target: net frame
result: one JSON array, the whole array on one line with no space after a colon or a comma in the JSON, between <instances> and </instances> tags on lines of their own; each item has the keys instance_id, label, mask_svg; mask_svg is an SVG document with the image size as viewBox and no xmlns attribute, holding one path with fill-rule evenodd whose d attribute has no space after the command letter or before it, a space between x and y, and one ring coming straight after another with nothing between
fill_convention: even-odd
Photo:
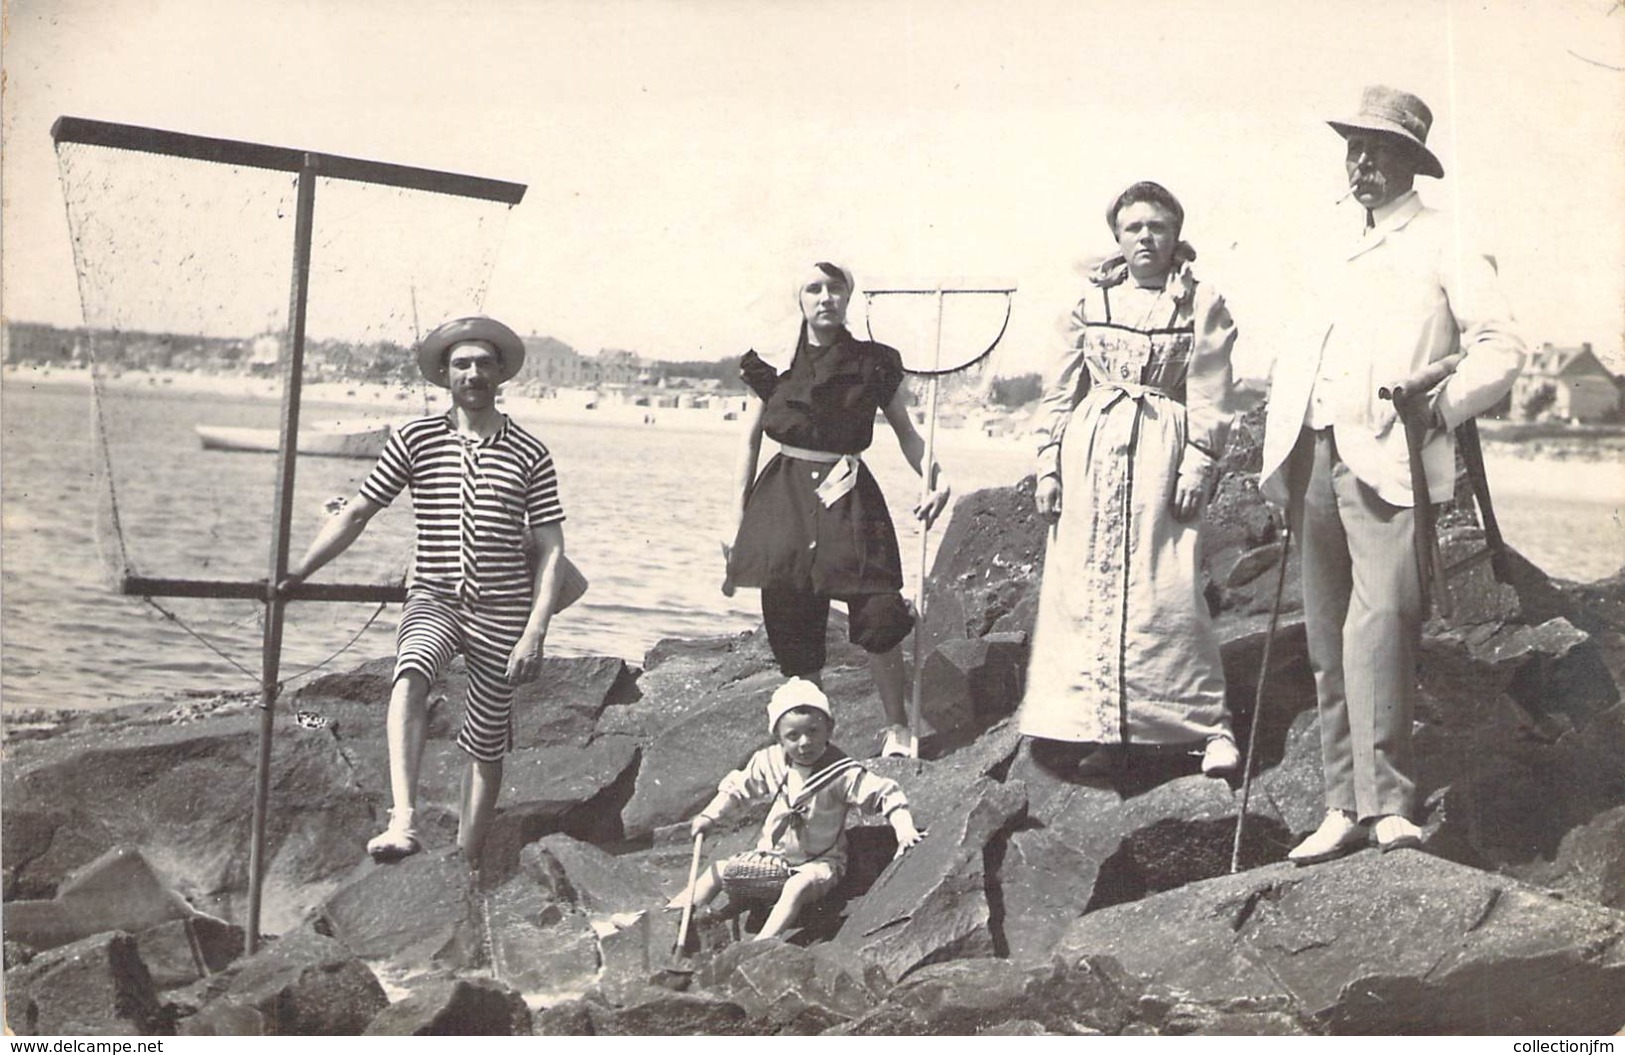
<instances>
[{"instance_id":1,"label":"net frame","mask_svg":"<svg viewBox=\"0 0 1625 1055\"><path fill-rule=\"evenodd\" d=\"M287 319L278 372L282 380L274 526L266 579L255 581L167 579L122 575L119 589L125 595L253 599L264 604L259 743L251 831L246 935L249 954L258 949L274 709L281 687L278 680L285 605L291 601L365 601L383 603L405 599L405 585L306 583L278 588L287 573L309 293L316 190L320 179L350 181L518 205L528 188L522 184L447 171L63 115L51 125L53 145L77 144L291 174L296 178L293 248ZM84 279L81 275L81 308L85 310Z\"/></svg>"}]
</instances>

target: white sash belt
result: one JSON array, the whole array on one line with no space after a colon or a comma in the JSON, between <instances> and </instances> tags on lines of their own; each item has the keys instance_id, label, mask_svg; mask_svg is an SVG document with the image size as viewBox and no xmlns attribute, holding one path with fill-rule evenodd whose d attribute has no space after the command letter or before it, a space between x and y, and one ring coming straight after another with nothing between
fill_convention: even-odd
<instances>
[{"instance_id":1,"label":"white sash belt","mask_svg":"<svg viewBox=\"0 0 1625 1055\"><path fill-rule=\"evenodd\" d=\"M831 508L838 501L853 490L858 480L860 459L858 455L819 451L780 444L780 454L795 459L833 465L832 469L815 491L825 508Z\"/></svg>"}]
</instances>

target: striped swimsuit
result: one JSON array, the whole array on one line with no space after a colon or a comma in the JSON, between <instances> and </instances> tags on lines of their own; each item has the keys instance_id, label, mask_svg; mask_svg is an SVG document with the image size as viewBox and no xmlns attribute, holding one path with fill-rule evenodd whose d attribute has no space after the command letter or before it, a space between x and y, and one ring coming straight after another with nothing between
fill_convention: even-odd
<instances>
[{"instance_id":1,"label":"striped swimsuit","mask_svg":"<svg viewBox=\"0 0 1625 1055\"><path fill-rule=\"evenodd\" d=\"M460 437L449 414L415 420L395 431L359 493L381 506L389 506L404 487L411 488L417 537L413 579L398 628L395 679L415 671L432 684L455 653L463 652L469 680L467 710L456 743L478 761L499 761L512 742L511 707L514 688L505 675L508 659L530 616L534 578L522 545L531 529L564 520L552 457L542 444L508 417L494 434L482 440Z\"/></svg>"}]
</instances>

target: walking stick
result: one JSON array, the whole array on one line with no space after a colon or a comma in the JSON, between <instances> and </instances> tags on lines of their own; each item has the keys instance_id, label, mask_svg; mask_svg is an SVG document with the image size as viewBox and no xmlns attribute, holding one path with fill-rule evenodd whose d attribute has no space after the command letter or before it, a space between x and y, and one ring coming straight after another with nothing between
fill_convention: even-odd
<instances>
[{"instance_id":1,"label":"walking stick","mask_svg":"<svg viewBox=\"0 0 1625 1055\"><path fill-rule=\"evenodd\" d=\"M686 951L687 940L694 907L694 898L701 861L704 835L703 831L695 834L687 887L687 898L682 912L679 932L676 945L676 952L680 955Z\"/></svg>"},{"instance_id":2,"label":"walking stick","mask_svg":"<svg viewBox=\"0 0 1625 1055\"><path fill-rule=\"evenodd\" d=\"M1289 521L1283 531L1280 564L1255 694L1254 708L1244 764L1241 807L1238 815L1233 845L1230 872L1235 875L1239 870L1244 827L1250 800L1250 790L1254 769L1256 743L1260 726L1273 643L1277 629L1282 602L1291 542L1291 529Z\"/></svg>"}]
</instances>

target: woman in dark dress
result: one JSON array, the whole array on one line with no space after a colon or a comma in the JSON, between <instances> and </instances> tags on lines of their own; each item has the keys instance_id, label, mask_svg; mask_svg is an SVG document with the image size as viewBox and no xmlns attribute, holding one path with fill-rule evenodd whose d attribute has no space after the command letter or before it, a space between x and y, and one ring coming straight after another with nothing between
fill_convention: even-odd
<instances>
[{"instance_id":1,"label":"woman in dark dress","mask_svg":"<svg viewBox=\"0 0 1625 1055\"><path fill-rule=\"evenodd\" d=\"M876 481L859 457L872 441L876 410L883 411L909 464L923 473L924 443L912 423L900 385L904 374L900 353L888 346L855 338L844 325L854 286L850 271L823 261L811 268L797 289L803 321L790 367L782 374L751 350L741 362L741 374L753 394L738 472L740 499L736 529L728 531L723 546L732 585L759 588L769 641L782 674L818 681L825 661L825 633L831 599L847 604L851 640L869 653L871 671L889 724L882 755L917 755L917 732L908 728L902 643L915 619L902 594L901 558L887 506ZM951 492L939 466L935 466L932 495L913 510L929 526L947 505ZM781 450L756 477L763 433L779 444Z\"/></svg>"}]
</instances>

